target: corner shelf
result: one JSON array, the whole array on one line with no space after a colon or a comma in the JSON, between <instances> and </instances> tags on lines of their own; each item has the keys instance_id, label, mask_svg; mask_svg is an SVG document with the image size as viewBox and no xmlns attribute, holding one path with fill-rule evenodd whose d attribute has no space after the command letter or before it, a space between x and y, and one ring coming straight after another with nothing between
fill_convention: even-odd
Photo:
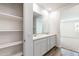
<instances>
[{"instance_id":1,"label":"corner shelf","mask_svg":"<svg viewBox=\"0 0 79 59\"><path fill-rule=\"evenodd\" d=\"M9 14L4 13L0 13L0 18L3 19L8 19L13 20L11 19L15 20L19 20L17 19L22 20L22 17Z\"/></svg>"},{"instance_id":2,"label":"corner shelf","mask_svg":"<svg viewBox=\"0 0 79 59\"><path fill-rule=\"evenodd\" d=\"M15 46L23 43L21 42L23 41L19 41L17 42L13 42L4 44L0 44L0 49L7 48L8 47Z\"/></svg>"}]
</instances>

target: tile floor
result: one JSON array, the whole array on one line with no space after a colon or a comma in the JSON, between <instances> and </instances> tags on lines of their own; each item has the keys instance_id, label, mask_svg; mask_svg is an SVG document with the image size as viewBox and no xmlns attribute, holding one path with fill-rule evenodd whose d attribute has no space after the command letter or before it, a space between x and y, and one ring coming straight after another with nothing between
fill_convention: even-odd
<instances>
[{"instance_id":1,"label":"tile floor","mask_svg":"<svg viewBox=\"0 0 79 59\"><path fill-rule=\"evenodd\" d=\"M54 47L54 48L49 51L45 56L79 56L79 52L74 52L66 49Z\"/></svg>"},{"instance_id":2,"label":"tile floor","mask_svg":"<svg viewBox=\"0 0 79 59\"><path fill-rule=\"evenodd\" d=\"M45 56L61 56L61 53L59 48L55 47L49 51Z\"/></svg>"}]
</instances>

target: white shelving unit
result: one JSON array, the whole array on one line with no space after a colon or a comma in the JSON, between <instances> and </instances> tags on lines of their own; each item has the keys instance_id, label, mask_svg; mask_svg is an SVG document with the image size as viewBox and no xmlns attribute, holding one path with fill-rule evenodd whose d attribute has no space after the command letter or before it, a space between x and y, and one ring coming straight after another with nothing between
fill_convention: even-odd
<instances>
[{"instance_id":1,"label":"white shelving unit","mask_svg":"<svg viewBox=\"0 0 79 59\"><path fill-rule=\"evenodd\" d=\"M22 26L23 18L22 16L21 18L22 14L22 9L21 11L22 7L22 4L10 4L12 5L8 4L1 4L0 9L1 7L0 14L0 43L1 41L0 46L0 55L4 55L8 56L6 55L18 56L22 56L22 50L21 46L22 48L22 42L23 44L22 39L22 33L23 29L22 28L23 24ZM4 43L6 42L11 42L9 43ZM12 54L15 53L15 55Z\"/></svg>"},{"instance_id":2,"label":"white shelving unit","mask_svg":"<svg viewBox=\"0 0 79 59\"><path fill-rule=\"evenodd\" d=\"M22 41L20 41L16 42L8 43L4 44L0 44L0 49L1 49L13 46L17 45L22 44Z\"/></svg>"},{"instance_id":3,"label":"white shelving unit","mask_svg":"<svg viewBox=\"0 0 79 59\"><path fill-rule=\"evenodd\" d=\"M22 21L22 17L16 16L15 15L11 15L11 14L0 13L0 18L1 20L8 20L9 21L10 20L11 21L11 20L16 20L12 22L12 26L13 24L16 24L17 27L17 24L20 24L21 21ZM21 29L20 30L16 28L12 30L12 29L9 30L9 29L5 29L5 28L4 29L0 29L0 33L2 31L2 32L5 32L5 31L23 31ZM2 26L4 26L4 25L2 25L2 22L0 27L4 28ZM6 24L6 26L9 26L10 29L10 27L9 24L7 25L7 23L5 23ZM18 25L19 27L20 25ZM14 23L17 22L17 23ZM3 22L3 21L2 21ZM19 22L19 23L18 22Z\"/></svg>"},{"instance_id":4,"label":"white shelving unit","mask_svg":"<svg viewBox=\"0 0 79 59\"><path fill-rule=\"evenodd\" d=\"M22 54L24 53L20 52L14 55L11 56L22 56Z\"/></svg>"},{"instance_id":5,"label":"white shelving unit","mask_svg":"<svg viewBox=\"0 0 79 59\"><path fill-rule=\"evenodd\" d=\"M17 31L22 31L24 30L0 30L0 32L7 32L5 31L9 32L10 31L10 32Z\"/></svg>"},{"instance_id":6,"label":"white shelving unit","mask_svg":"<svg viewBox=\"0 0 79 59\"><path fill-rule=\"evenodd\" d=\"M22 20L22 17L17 16L9 14L4 13L0 13L0 18L4 19L8 19L13 20L11 19L15 20L19 20L17 19Z\"/></svg>"}]
</instances>

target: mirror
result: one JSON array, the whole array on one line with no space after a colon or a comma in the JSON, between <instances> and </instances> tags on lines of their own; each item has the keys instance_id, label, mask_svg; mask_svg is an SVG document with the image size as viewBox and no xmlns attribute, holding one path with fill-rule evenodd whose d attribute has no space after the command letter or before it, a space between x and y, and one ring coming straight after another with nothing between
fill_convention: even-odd
<instances>
[{"instance_id":1,"label":"mirror","mask_svg":"<svg viewBox=\"0 0 79 59\"><path fill-rule=\"evenodd\" d=\"M42 15L39 14L35 12L33 12L33 34L41 34L43 31L43 19Z\"/></svg>"}]
</instances>

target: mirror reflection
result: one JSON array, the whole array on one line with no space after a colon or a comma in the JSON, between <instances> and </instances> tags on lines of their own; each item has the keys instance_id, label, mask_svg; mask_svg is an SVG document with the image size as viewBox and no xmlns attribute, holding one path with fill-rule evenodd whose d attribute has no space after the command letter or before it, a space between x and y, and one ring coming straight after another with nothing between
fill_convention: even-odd
<instances>
[{"instance_id":1,"label":"mirror reflection","mask_svg":"<svg viewBox=\"0 0 79 59\"><path fill-rule=\"evenodd\" d=\"M35 12L33 12L33 33L34 35L39 34L41 34L43 31L43 24L42 15L39 14Z\"/></svg>"}]
</instances>

